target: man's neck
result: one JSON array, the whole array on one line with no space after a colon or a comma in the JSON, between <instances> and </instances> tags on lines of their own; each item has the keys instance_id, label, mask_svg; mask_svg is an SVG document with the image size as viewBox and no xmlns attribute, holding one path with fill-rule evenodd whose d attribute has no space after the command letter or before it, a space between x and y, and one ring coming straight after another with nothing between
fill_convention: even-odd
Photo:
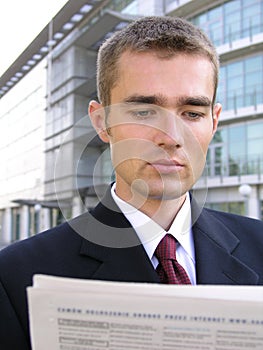
<instances>
[{"instance_id":1,"label":"man's neck","mask_svg":"<svg viewBox=\"0 0 263 350\"><path fill-rule=\"evenodd\" d=\"M163 228L168 231L177 214L180 210L186 198L186 195L185 195L181 197L176 199L168 200L164 200L160 201L156 200L147 200L144 204L144 205L138 208L141 211L151 218Z\"/></svg>"},{"instance_id":2,"label":"man's neck","mask_svg":"<svg viewBox=\"0 0 263 350\"><path fill-rule=\"evenodd\" d=\"M140 194L135 192L127 194L123 192L116 186L116 194L123 200L139 210L148 216L157 223L165 230L169 230L169 229L177 214L181 208L184 203L186 198L186 194L183 194L180 198L166 199L162 199L146 197Z\"/></svg>"}]
</instances>

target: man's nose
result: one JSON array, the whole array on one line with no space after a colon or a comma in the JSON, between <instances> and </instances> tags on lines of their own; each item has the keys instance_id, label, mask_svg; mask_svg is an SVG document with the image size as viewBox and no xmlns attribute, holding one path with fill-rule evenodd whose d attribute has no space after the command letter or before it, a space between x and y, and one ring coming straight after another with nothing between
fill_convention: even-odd
<instances>
[{"instance_id":1,"label":"man's nose","mask_svg":"<svg viewBox=\"0 0 263 350\"><path fill-rule=\"evenodd\" d=\"M165 112L159 120L156 126L155 139L156 144L163 147L167 146L172 147L179 147L183 146L185 130L185 126L182 120L177 116L175 112Z\"/></svg>"}]
</instances>

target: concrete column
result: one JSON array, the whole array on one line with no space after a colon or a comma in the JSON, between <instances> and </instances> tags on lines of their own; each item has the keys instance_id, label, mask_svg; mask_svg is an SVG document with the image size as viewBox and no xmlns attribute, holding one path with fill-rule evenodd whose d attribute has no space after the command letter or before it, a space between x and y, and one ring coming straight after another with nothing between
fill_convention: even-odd
<instances>
[{"instance_id":1,"label":"concrete column","mask_svg":"<svg viewBox=\"0 0 263 350\"><path fill-rule=\"evenodd\" d=\"M1 240L2 240L4 244L8 244L11 242L12 238L12 215L11 208L6 208L3 214L2 232L2 236Z\"/></svg>"},{"instance_id":2,"label":"concrete column","mask_svg":"<svg viewBox=\"0 0 263 350\"><path fill-rule=\"evenodd\" d=\"M25 205L20 208L20 239L24 239L28 237L29 237L29 210L28 206Z\"/></svg>"},{"instance_id":3,"label":"concrete column","mask_svg":"<svg viewBox=\"0 0 263 350\"><path fill-rule=\"evenodd\" d=\"M50 216L50 209L48 208L42 208L40 214L40 231L44 231L50 228L51 227Z\"/></svg>"},{"instance_id":4,"label":"concrete column","mask_svg":"<svg viewBox=\"0 0 263 350\"><path fill-rule=\"evenodd\" d=\"M250 195L247 199L247 202L248 216L252 218L260 219L260 204L258 196L258 192L256 186L251 186L252 190Z\"/></svg>"}]
</instances>

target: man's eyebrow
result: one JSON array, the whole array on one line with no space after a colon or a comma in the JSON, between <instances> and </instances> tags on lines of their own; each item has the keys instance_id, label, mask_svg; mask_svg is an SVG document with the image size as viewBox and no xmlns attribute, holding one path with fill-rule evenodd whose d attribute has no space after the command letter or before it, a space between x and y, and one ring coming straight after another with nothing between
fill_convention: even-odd
<instances>
[{"instance_id":1,"label":"man's eyebrow","mask_svg":"<svg viewBox=\"0 0 263 350\"><path fill-rule=\"evenodd\" d=\"M137 94L129 96L123 100L123 102L128 104L137 103L151 104L161 106L165 105L165 103L166 99L164 97L157 95L138 95Z\"/></svg>"},{"instance_id":2,"label":"man's eyebrow","mask_svg":"<svg viewBox=\"0 0 263 350\"><path fill-rule=\"evenodd\" d=\"M192 106L197 106L210 107L212 104L212 102L208 97L204 96L184 96L177 98L177 101L176 101L178 105L183 106L189 105Z\"/></svg>"},{"instance_id":3,"label":"man's eyebrow","mask_svg":"<svg viewBox=\"0 0 263 350\"><path fill-rule=\"evenodd\" d=\"M167 106L169 104L167 98L161 95L139 95L136 94L129 96L123 100L124 103L131 104L142 103L147 104L151 104L163 107ZM185 106L187 105L192 106L196 106L211 107L212 103L212 102L208 97L204 96L200 95L202 96L182 96L175 98L175 100L171 103L174 105Z\"/></svg>"}]
</instances>

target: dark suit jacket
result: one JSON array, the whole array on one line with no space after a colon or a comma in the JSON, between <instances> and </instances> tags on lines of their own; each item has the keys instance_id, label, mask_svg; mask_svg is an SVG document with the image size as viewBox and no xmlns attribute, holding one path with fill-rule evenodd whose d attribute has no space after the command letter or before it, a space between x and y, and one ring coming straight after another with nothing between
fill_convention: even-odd
<instances>
[{"instance_id":1,"label":"dark suit jacket","mask_svg":"<svg viewBox=\"0 0 263 350\"><path fill-rule=\"evenodd\" d=\"M26 287L32 285L32 276L38 273L75 278L159 283L159 279L143 247L140 243L136 234L126 219L119 211L112 199L109 189L104 199L91 213L86 213L62 225L23 241L13 244L0 252L0 350L30 350L26 295ZM193 230L195 245L197 284L263 285L263 223L259 221L204 209L200 213L192 204L192 214L196 221L193 226Z\"/></svg>"}]
</instances>

